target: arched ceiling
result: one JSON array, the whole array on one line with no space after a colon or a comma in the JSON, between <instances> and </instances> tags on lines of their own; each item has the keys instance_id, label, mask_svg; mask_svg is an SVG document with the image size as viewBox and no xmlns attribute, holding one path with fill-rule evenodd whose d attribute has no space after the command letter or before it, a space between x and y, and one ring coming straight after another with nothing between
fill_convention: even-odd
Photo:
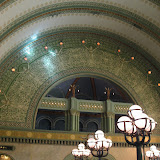
<instances>
[{"instance_id":1,"label":"arched ceiling","mask_svg":"<svg viewBox=\"0 0 160 160\"><path fill-rule=\"evenodd\" d=\"M16 2L9 1L3 2L1 8L1 36L1 58L3 58L7 53L21 42L36 35L38 36L41 32L48 30L59 28L68 27L90 27L103 30L112 32L124 37L140 46L154 58L160 63L160 57L158 56L160 48L159 42L160 34L160 29L159 31L160 23L159 17L160 15L159 10L159 6L147 0L142 0L130 1L132 0L126 2L125 0L121 1L116 0L108 1L101 0L77 1L64 0L60 1L38 1L31 2L33 1L14 1Z\"/></svg>"},{"instance_id":2,"label":"arched ceiling","mask_svg":"<svg viewBox=\"0 0 160 160\"><path fill-rule=\"evenodd\" d=\"M1 94L0 99L5 99L0 105L2 111L0 119L0 125L3 127L13 127L32 128L37 104L41 97L44 96L48 89L58 81L64 81L63 77L77 78L79 75L86 76L94 75L107 78L113 81L129 93L136 102L141 104L150 112L154 108L155 110L153 114L158 120L160 89L157 85L160 81L160 6L157 0L92 0L51 0L33 0L3 0L0 4L0 62L0 86ZM150 86L147 82L147 70L153 71L149 78ZM15 72L11 72L12 67L15 67ZM133 61L130 60L131 57L135 57ZM27 56L27 62L23 59ZM83 45L82 40L86 40ZM101 45L96 45L98 41ZM63 41L63 45L59 44ZM118 53L118 49L122 50Z\"/></svg>"}]
</instances>

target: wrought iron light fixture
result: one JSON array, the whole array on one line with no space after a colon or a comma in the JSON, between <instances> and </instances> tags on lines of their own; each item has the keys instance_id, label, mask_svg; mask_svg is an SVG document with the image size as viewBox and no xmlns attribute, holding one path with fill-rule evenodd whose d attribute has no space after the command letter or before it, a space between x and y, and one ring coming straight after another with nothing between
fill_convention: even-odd
<instances>
[{"instance_id":1,"label":"wrought iron light fixture","mask_svg":"<svg viewBox=\"0 0 160 160\"><path fill-rule=\"evenodd\" d=\"M72 154L75 158L75 160L83 160L84 158L88 158L89 154L90 156L91 151L89 149L85 149L85 145L82 143L81 142L78 146L78 149L74 149L72 150Z\"/></svg>"},{"instance_id":2,"label":"wrought iron light fixture","mask_svg":"<svg viewBox=\"0 0 160 160\"><path fill-rule=\"evenodd\" d=\"M126 142L130 145L136 146L137 150L137 160L142 160L142 158L141 147L148 144L149 143L151 138L150 137L151 132L155 127L157 123L151 118L149 117L144 113L143 112L141 107L137 105L134 105L130 107L128 112L128 116L123 116L119 118L117 122L117 126L120 131L124 133L125 138Z\"/></svg>"},{"instance_id":3,"label":"wrought iron light fixture","mask_svg":"<svg viewBox=\"0 0 160 160\"><path fill-rule=\"evenodd\" d=\"M150 160L160 160L160 151L158 150L157 149L155 145L153 145L150 147L150 151L148 151L147 150L146 155L149 159Z\"/></svg>"},{"instance_id":4,"label":"wrought iron light fixture","mask_svg":"<svg viewBox=\"0 0 160 160\"><path fill-rule=\"evenodd\" d=\"M88 138L87 142L88 146L91 150L91 152L94 157L98 157L99 159L100 160L102 156L103 157L106 157L108 154L109 149L112 145L112 141L110 139L106 139L104 135L104 132L100 130L98 130L94 133L96 134L88 135Z\"/></svg>"}]
</instances>

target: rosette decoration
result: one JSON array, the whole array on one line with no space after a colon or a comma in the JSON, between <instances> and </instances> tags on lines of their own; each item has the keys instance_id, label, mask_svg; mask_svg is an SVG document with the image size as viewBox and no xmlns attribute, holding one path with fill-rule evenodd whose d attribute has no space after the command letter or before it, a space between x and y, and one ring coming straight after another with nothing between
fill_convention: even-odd
<instances>
[{"instance_id":1,"label":"rosette decoration","mask_svg":"<svg viewBox=\"0 0 160 160\"><path fill-rule=\"evenodd\" d=\"M97 130L94 135L90 135L88 140L87 141L88 146L91 150L91 152L94 157L98 157L99 159L100 160L101 157L106 157L108 155L108 151L109 149L112 145L112 141L110 139L106 139L104 135L104 132L100 130Z\"/></svg>"},{"instance_id":2,"label":"rosette decoration","mask_svg":"<svg viewBox=\"0 0 160 160\"><path fill-rule=\"evenodd\" d=\"M150 147L150 151L148 151L147 150L146 155L149 159L150 160L160 160L160 151L158 150L157 149L155 145L153 145Z\"/></svg>"},{"instance_id":3,"label":"rosette decoration","mask_svg":"<svg viewBox=\"0 0 160 160\"><path fill-rule=\"evenodd\" d=\"M137 160L142 160L141 147L143 145L147 145L150 141L150 135L152 131L153 130L154 130L157 123L158 122L155 122L153 118L149 117L148 115L144 113L141 107L137 105L133 105L129 108L128 112L128 116L123 116L118 119L117 123L117 127L120 131L124 133L126 142L130 145L133 145L137 147Z\"/></svg>"},{"instance_id":4,"label":"rosette decoration","mask_svg":"<svg viewBox=\"0 0 160 160\"><path fill-rule=\"evenodd\" d=\"M85 157L87 158L91 153L92 152L88 149L85 149L85 145L82 143L81 142L78 146L78 149L74 149L72 150L72 154L75 158L77 160L83 160L84 156Z\"/></svg>"}]
</instances>

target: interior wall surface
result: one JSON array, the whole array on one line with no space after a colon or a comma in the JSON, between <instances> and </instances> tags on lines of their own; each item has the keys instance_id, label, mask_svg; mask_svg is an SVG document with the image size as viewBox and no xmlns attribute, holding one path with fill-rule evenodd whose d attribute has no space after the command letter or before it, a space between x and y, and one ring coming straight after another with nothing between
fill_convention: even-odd
<instances>
[{"instance_id":1,"label":"interior wall surface","mask_svg":"<svg viewBox=\"0 0 160 160\"><path fill-rule=\"evenodd\" d=\"M15 150L13 151L1 151L0 153L6 153L6 154L11 156L15 160L50 160L48 159L57 160L66 160L66 157L70 154L71 154L72 149L74 149L78 146L72 146L56 145L52 145L34 144L30 144L12 143L2 143L2 145L10 145L15 146ZM135 160L136 158L136 149L132 147L131 148L123 147L113 147L109 149L109 154L108 158L111 157L108 160L113 160L113 156L115 160ZM95 158L91 156L90 158L91 160ZM74 160L74 157L70 156L73 158L69 160ZM107 157L105 158L107 159Z\"/></svg>"}]
</instances>

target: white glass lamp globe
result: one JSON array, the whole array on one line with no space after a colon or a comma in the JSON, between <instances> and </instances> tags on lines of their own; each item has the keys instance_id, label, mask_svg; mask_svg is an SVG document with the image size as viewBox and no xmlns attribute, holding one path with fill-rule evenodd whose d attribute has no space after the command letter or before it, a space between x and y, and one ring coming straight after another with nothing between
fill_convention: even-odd
<instances>
[{"instance_id":1,"label":"white glass lamp globe","mask_svg":"<svg viewBox=\"0 0 160 160\"><path fill-rule=\"evenodd\" d=\"M132 130L127 131L127 133L131 134L136 133L137 130L135 125L133 125L131 129Z\"/></svg>"},{"instance_id":2,"label":"white glass lamp globe","mask_svg":"<svg viewBox=\"0 0 160 160\"><path fill-rule=\"evenodd\" d=\"M99 149L103 147L103 142L104 138L100 138L97 140L96 141L95 149Z\"/></svg>"},{"instance_id":3,"label":"white glass lamp globe","mask_svg":"<svg viewBox=\"0 0 160 160\"><path fill-rule=\"evenodd\" d=\"M140 113L142 114L138 114L134 117L135 121L135 124L137 128L141 129L145 129L150 123L149 118L145 113Z\"/></svg>"},{"instance_id":4,"label":"white glass lamp globe","mask_svg":"<svg viewBox=\"0 0 160 160\"><path fill-rule=\"evenodd\" d=\"M153 151L155 156L158 157L159 155L159 151L157 149Z\"/></svg>"},{"instance_id":5,"label":"white glass lamp globe","mask_svg":"<svg viewBox=\"0 0 160 160\"><path fill-rule=\"evenodd\" d=\"M156 126L157 122L155 122L153 118L149 117L149 122L146 127L145 130L149 132L149 131L154 130L155 126Z\"/></svg>"},{"instance_id":6,"label":"white glass lamp globe","mask_svg":"<svg viewBox=\"0 0 160 160\"><path fill-rule=\"evenodd\" d=\"M156 146L154 145L153 144L150 148L150 149L153 153L156 149Z\"/></svg>"},{"instance_id":7,"label":"white glass lamp globe","mask_svg":"<svg viewBox=\"0 0 160 160\"><path fill-rule=\"evenodd\" d=\"M85 145L82 143L81 142L78 146L79 151L80 150L84 150L85 149Z\"/></svg>"},{"instance_id":8,"label":"white glass lamp globe","mask_svg":"<svg viewBox=\"0 0 160 160\"><path fill-rule=\"evenodd\" d=\"M153 156L153 152L151 151L147 151L146 154L147 157L152 158Z\"/></svg>"},{"instance_id":9,"label":"white glass lamp globe","mask_svg":"<svg viewBox=\"0 0 160 160\"><path fill-rule=\"evenodd\" d=\"M142 112L142 108L138 105L132 105L129 109L128 113L131 118L134 118L137 114L141 114Z\"/></svg>"},{"instance_id":10,"label":"white glass lamp globe","mask_svg":"<svg viewBox=\"0 0 160 160\"><path fill-rule=\"evenodd\" d=\"M88 157L91 153L92 152L88 149L85 149L84 152L84 156Z\"/></svg>"},{"instance_id":11,"label":"white glass lamp globe","mask_svg":"<svg viewBox=\"0 0 160 160\"><path fill-rule=\"evenodd\" d=\"M129 117L125 116L123 116L119 118L117 122L117 126L120 130L124 132L124 131L127 132L131 130L132 128L132 121Z\"/></svg>"},{"instance_id":12,"label":"white glass lamp globe","mask_svg":"<svg viewBox=\"0 0 160 160\"><path fill-rule=\"evenodd\" d=\"M94 148L96 144L96 140L93 138L89 138L87 141L87 143L89 147L90 148Z\"/></svg>"},{"instance_id":13,"label":"white glass lamp globe","mask_svg":"<svg viewBox=\"0 0 160 160\"><path fill-rule=\"evenodd\" d=\"M112 141L110 139L106 139L108 144L108 148L110 148L112 145ZM106 148L107 148L107 147L106 146Z\"/></svg>"},{"instance_id":14,"label":"white glass lamp globe","mask_svg":"<svg viewBox=\"0 0 160 160\"><path fill-rule=\"evenodd\" d=\"M100 130L97 130L95 133L95 138L98 139L104 138L104 132Z\"/></svg>"},{"instance_id":15,"label":"white glass lamp globe","mask_svg":"<svg viewBox=\"0 0 160 160\"><path fill-rule=\"evenodd\" d=\"M78 156L79 152L78 154L78 149L73 149L72 151L72 155L77 156Z\"/></svg>"}]
</instances>

